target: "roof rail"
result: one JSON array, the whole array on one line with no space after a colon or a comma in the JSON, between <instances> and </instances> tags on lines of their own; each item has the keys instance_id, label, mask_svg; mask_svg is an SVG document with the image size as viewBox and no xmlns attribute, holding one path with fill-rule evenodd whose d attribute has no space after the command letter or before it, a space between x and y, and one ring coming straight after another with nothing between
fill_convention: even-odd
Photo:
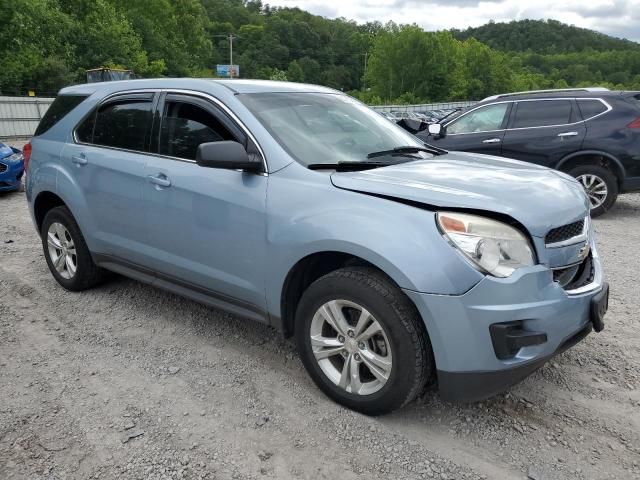
<instances>
[{"instance_id":1,"label":"roof rail","mask_svg":"<svg viewBox=\"0 0 640 480\"><path fill-rule=\"evenodd\" d=\"M577 88L555 89L534 90L528 91L514 92L505 94L501 94L488 97L482 100L483 101L494 100L500 98L519 95L526 94L546 93L563 92L596 92L611 91L607 88L603 87L589 87L587 88Z\"/></svg>"}]
</instances>

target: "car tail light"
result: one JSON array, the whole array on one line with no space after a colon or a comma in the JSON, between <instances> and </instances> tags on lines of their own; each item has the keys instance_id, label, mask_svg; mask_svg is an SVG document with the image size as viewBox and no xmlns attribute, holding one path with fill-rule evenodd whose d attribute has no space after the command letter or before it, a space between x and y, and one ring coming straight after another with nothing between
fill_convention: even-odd
<instances>
[{"instance_id":1,"label":"car tail light","mask_svg":"<svg viewBox=\"0 0 640 480\"><path fill-rule=\"evenodd\" d=\"M636 128L640 128L640 118L638 118L626 126L629 128L636 129Z\"/></svg>"},{"instance_id":2,"label":"car tail light","mask_svg":"<svg viewBox=\"0 0 640 480\"><path fill-rule=\"evenodd\" d=\"M23 148L22 155L23 153L24 169L26 172L28 169L29 162L31 155L32 151L32 147L30 143L26 143Z\"/></svg>"}]
</instances>

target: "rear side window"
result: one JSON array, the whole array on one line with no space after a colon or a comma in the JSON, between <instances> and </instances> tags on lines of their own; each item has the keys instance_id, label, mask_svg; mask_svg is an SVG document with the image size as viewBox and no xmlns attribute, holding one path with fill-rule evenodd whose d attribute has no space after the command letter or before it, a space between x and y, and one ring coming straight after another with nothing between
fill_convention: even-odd
<instances>
[{"instance_id":1,"label":"rear side window","mask_svg":"<svg viewBox=\"0 0 640 480\"><path fill-rule=\"evenodd\" d=\"M579 99L577 102L582 115L583 120L587 120L605 112L608 107L598 100L584 99Z\"/></svg>"},{"instance_id":2,"label":"rear side window","mask_svg":"<svg viewBox=\"0 0 640 480\"><path fill-rule=\"evenodd\" d=\"M84 95L59 95L54 101L48 109L39 124L35 132L34 136L42 135L51 128L83 101L88 96Z\"/></svg>"},{"instance_id":3,"label":"rear side window","mask_svg":"<svg viewBox=\"0 0 640 480\"><path fill-rule=\"evenodd\" d=\"M87 118L75 133L86 136L91 126L90 122L94 121L92 144L139 151L147 151L148 134L152 118L152 100L136 99L126 99L106 104L100 107L94 120Z\"/></svg>"},{"instance_id":4,"label":"rear side window","mask_svg":"<svg viewBox=\"0 0 640 480\"><path fill-rule=\"evenodd\" d=\"M534 101L518 102L513 127L511 128L524 128L559 125L569 124L572 112L572 102L569 100L542 100L538 101Z\"/></svg>"},{"instance_id":5,"label":"rear side window","mask_svg":"<svg viewBox=\"0 0 640 480\"><path fill-rule=\"evenodd\" d=\"M160 154L190 160L195 160L197 148L202 143L216 142L226 140L235 140L234 135L213 115L202 108L192 104L176 101L170 101L165 104L165 109L161 125L159 151Z\"/></svg>"}]
</instances>

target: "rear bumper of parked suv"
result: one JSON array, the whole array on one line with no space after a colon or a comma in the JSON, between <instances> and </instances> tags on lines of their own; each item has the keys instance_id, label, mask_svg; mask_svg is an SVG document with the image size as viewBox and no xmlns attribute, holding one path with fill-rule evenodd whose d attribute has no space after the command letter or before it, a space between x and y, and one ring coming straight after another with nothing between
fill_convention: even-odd
<instances>
[{"instance_id":1,"label":"rear bumper of parked suv","mask_svg":"<svg viewBox=\"0 0 640 480\"><path fill-rule=\"evenodd\" d=\"M566 291L554 281L552 271L541 265L516 271L508 278L486 277L471 290L460 296L435 295L406 291L409 297L414 301L427 325L435 355L440 395L447 400L472 401L483 399L501 392L526 377L554 356L576 344L591 332L595 323L596 329L602 329L601 317L603 310L595 312L597 306L605 308L608 297L608 285L604 281L599 257L593 244L592 251L593 279L589 284L573 291Z\"/></svg>"}]
</instances>

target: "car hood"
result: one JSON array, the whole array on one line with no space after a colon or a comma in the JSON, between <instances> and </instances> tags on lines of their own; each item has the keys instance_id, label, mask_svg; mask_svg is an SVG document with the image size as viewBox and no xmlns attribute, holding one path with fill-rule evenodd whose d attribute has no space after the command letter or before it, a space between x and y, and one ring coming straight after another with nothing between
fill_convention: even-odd
<instances>
[{"instance_id":1,"label":"car hood","mask_svg":"<svg viewBox=\"0 0 640 480\"><path fill-rule=\"evenodd\" d=\"M482 210L508 215L526 227L532 235L542 237L552 228L584 218L589 212L588 202L581 186L565 173L523 162L497 157L460 152L451 152L434 158L358 172L336 172L331 175L333 185L342 189L421 203L429 207Z\"/></svg>"},{"instance_id":2,"label":"car hood","mask_svg":"<svg viewBox=\"0 0 640 480\"><path fill-rule=\"evenodd\" d=\"M0 143L0 158L4 158L9 156L13 154L14 153L12 149L8 146L2 143Z\"/></svg>"}]
</instances>

